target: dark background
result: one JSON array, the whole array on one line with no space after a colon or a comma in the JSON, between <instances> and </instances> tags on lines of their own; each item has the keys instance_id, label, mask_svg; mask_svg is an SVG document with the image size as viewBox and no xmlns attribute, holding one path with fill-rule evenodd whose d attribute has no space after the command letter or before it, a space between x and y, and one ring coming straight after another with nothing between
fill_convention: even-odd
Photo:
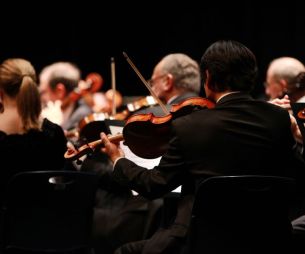
<instances>
[{"instance_id":1,"label":"dark background","mask_svg":"<svg viewBox=\"0 0 305 254\"><path fill-rule=\"evenodd\" d=\"M195 4L191 1L177 2L164 2L149 1L137 3L118 2L114 1L110 2L91 3L85 0L80 3L70 3L45 1L30 7L28 3L13 2L2 8L0 35L0 60L12 57L22 57L31 61L38 73L44 66L56 61L72 61L80 67L84 79L89 72L99 72L105 80L101 91L107 91L111 85L111 77L110 58L114 57L116 65L116 80L117 90L125 96L149 94L147 90L125 59L121 53L125 51L146 79L150 78L154 66L166 54L177 52L186 53L199 62L204 51L211 43L219 39L232 39L240 41L250 48L256 54L259 67L259 77L254 95L263 93L263 83L267 66L272 59L281 56L290 56L295 57L305 63L305 25L304 4L300 1L288 1L281 6L275 3L250 1L244 3L224 2L207 2L198 0Z\"/></svg>"}]
</instances>

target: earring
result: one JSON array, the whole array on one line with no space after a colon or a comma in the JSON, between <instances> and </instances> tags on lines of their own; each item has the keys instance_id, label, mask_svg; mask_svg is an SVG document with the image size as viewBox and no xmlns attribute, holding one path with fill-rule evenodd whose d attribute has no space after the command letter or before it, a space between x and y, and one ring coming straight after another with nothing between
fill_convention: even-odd
<instances>
[{"instance_id":1,"label":"earring","mask_svg":"<svg viewBox=\"0 0 305 254\"><path fill-rule=\"evenodd\" d=\"M2 96L0 96L0 113L3 113L4 111L4 107L2 101Z\"/></svg>"}]
</instances>

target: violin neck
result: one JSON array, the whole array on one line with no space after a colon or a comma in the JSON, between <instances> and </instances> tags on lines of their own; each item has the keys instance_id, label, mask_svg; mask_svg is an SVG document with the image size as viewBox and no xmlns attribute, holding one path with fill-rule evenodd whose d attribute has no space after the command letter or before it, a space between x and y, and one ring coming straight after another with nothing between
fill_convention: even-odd
<instances>
[{"instance_id":1,"label":"violin neck","mask_svg":"<svg viewBox=\"0 0 305 254\"><path fill-rule=\"evenodd\" d=\"M124 140L123 135L124 134L119 133L121 134L119 134L112 136L108 137L109 141L112 142L119 142L123 140ZM92 148L94 148L99 145L102 144L102 140L100 139L89 143L89 146Z\"/></svg>"}]
</instances>

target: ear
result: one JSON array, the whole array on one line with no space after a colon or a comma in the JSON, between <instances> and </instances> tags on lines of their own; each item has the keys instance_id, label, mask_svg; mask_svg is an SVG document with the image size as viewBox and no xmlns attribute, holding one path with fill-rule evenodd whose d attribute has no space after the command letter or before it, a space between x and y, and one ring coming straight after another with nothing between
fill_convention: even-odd
<instances>
[{"instance_id":1,"label":"ear","mask_svg":"<svg viewBox=\"0 0 305 254\"><path fill-rule=\"evenodd\" d=\"M278 83L279 83L281 87L284 92L287 92L288 86L288 84L286 80L282 79L280 79Z\"/></svg>"},{"instance_id":2,"label":"ear","mask_svg":"<svg viewBox=\"0 0 305 254\"><path fill-rule=\"evenodd\" d=\"M4 91L0 90L0 113L3 113L4 112L3 97L3 92Z\"/></svg>"},{"instance_id":3,"label":"ear","mask_svg":"<svg viewBox=\"0 0 305 254\"><path fill-rule=\"evenodd\" d=\"M173 89L174 87L174 78L172 74L168 73L165 78L166 78L166 82L164 82L164 86L163 86L165 91L169 91Z\"/></svg>"},{"instance_id":4,"label":"ear","mask_svg":"<svg viewBox=\"0 0 305 254\"><path fill-rule=\"evenodd\" d=\"M206 70L205 73L206 75L206 79L204 85L205 86L210 89L211 89L211 77L208 70Z\"/></svg>"},{"instance_id":5,"label":"ear","mask_svg":"<svg viewBox=\"0 0 305 254\"><path fill-rule=\"evenodd\" d=\"M206 78L204 84L203 84L206 97L208 98L212 98L213 94L213 90L211 88L211 77L207 69L205 72Z\"/></svg>"}]
</instances>

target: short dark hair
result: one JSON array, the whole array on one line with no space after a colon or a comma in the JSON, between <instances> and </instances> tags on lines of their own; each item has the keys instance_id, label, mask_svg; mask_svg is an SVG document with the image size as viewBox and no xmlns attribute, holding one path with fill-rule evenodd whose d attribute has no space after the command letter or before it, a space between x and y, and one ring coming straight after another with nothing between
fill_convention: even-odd
<instances>
[{"instance_id":1,"label":"short dark hair","mask_svg":"<svg viewBox=\"0 0 305 254\"><path fill-rule=\"evenodd\" d=\"M62 83L65 87L68 93L72 92L78 86L78 82L77 80L61 77L51 77L49 81L49 85L52 90L56 90L55 89L58 83Z\"/></svg>"},{"instance_id":2,"label":"short dark hair","mask_svg":"<svg viewBox=\"0 0 305 254\"><path fill-rule=\"evenodd\" d=\"M202 81L205 82L206 78L206 69L209 73L211 78L211 90L218 92L222 92L227 90L236 91L251 91L255 84L258 70L257 65L256 58L252 51L242 44L236 41L230 40L221 40L214 43L206 50L201 59L200 65Z\"/></svg>"}]
</instances>

